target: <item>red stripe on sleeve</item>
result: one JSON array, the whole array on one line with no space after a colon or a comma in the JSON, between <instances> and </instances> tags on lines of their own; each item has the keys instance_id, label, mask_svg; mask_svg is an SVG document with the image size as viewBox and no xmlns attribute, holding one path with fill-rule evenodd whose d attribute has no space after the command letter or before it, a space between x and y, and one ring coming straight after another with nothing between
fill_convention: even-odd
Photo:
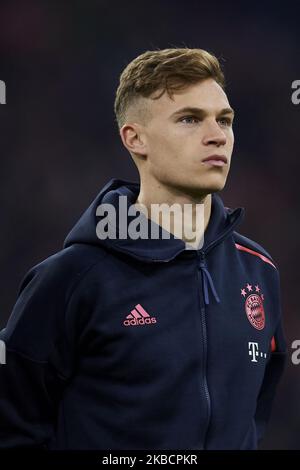
<instances>
[{"instance_id":1,"label":"red stripe on sleeve","mask_svg":"<svg viewBox=\"0 0 300 470\"><path fill-rule=\"evenodd\" d=\"M243 246L236 243L235 244L236 248L239 250L244 251L251 254L256 256L263 260L265 262L271 265L276 269L276 266L266 257L260 253Z\"/></svg>"},{"instance_id":2,"label":"red stripe on sleeve","mask_svg":"<svg viewBox=\"0 0 300 470\"><path fill-rule=\"evenodd\" d=\"M273 335L271 342L271 352L277 351L276 350L276 344L274 336Z\"/></svg>"}]
</instances>

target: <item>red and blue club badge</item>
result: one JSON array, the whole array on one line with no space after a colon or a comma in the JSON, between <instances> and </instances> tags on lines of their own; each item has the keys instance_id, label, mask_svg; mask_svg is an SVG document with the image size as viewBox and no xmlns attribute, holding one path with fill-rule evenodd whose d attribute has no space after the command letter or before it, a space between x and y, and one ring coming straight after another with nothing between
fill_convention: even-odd
<instances>
[{"instance_id":1,"label":"red and blue club badge","mask_svg":"<svg viewBox=\"0 0 300 470\"><path fill-rule=\"evenodd\" d=\"M245 300L245 309L247 317L249 321L253 327L259 330L263 329L265 325L265 314L263 302L264 300L264 296L260 289L259 285L252 286L248 283L245 287L241 289L241 294Z\"/></svg>"}]
</instances>

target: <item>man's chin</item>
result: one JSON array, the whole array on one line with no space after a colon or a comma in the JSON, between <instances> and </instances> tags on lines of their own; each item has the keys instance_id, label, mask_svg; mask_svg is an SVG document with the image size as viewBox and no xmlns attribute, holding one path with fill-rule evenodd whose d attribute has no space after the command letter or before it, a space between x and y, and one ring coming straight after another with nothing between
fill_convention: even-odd
<instances>
[{"instance_id":1,"label":"man's chin","mask_svg":"<svg viewBox=\"0 0 300 470\"><path fill-rule=\"evenodd\" d=\"M193 192L194 193L204 194L208 194L215 193L221 191L224 187L226 182L227 181L224 180L220 181L214 181L196 182L193 184L189 185L189 190Z\"/></svg>"},{"instance_id":2,"label":"man's chin","mask_svg":"<svg viewBox=\"0 0 300 470\"><path fill-rule=\"evenodd\" d=\"M226 178L222 178L218 177L214 178L211 177L205 178L202 177L201 179L197 178L182 180L164 182L164 184L170 187L181 193L188 194L194 198L198 198L202 196L206 196L208 194L215 193L221 191L224 187L226 182Z\"/></svg>"}]
</instances>

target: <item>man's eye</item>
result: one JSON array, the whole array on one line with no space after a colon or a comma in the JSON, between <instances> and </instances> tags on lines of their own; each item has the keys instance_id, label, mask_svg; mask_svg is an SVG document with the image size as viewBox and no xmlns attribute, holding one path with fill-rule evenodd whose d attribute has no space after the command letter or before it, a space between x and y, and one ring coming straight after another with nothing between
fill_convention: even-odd
<instances>
[{"instance_id":1,"label":"man's eye","mask_svg":"<svg viewBox=\"0 0 300 470\"><path fill-rule=\"evenodd\" d=\"M221 125L226 127L230 127L232 124L232 120L231 118L221 117L223 118L219 118L218 120Z\"/></svg>"},{"instance_id":2,"label":"man's eye","mask_svg":"<svg viewBox=\"0 0 300 470\"><path fill-rule=\"evenodd\" d=\"M184 120L187 124L191 124L195 122L195 119L198 123L199 119L197 117L193 116L185 116L181 118L180 117L180 122L184 122Z\"/></svg>"}]
</instances>

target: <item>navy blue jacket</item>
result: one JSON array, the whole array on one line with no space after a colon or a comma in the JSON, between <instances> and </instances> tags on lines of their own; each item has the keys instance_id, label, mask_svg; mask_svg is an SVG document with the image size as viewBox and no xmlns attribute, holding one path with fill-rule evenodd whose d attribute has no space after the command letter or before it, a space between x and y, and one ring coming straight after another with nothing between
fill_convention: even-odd
<instances>
[{"instance_id":1,"label":"navy blue jacket","mask_svg":"<svg viewBox=\"0 0 300 470\"><path fill-rule=\"evenodd\" d=\"M130 239L100 240L96 233L97 217L96 210L100 203L111 203L118 207L119 195L127 195L129 204L135 203L140 185L113 179L103 189L67 237L63 249L31 269L22 282L18 298L6 328L1 332L0 339L6 342L6 364L0 366L0 447L34 446L57 449L255 449L264 432L277 384L283 369L286 348L281 323L279 275L271 257L262 247L234 230L242 220L244 209L226 209L217 194L212 195L212 210L203 248L199 250L186 250L183 241L175 237L157 240Z\"/></svg>"}]
</instances>

